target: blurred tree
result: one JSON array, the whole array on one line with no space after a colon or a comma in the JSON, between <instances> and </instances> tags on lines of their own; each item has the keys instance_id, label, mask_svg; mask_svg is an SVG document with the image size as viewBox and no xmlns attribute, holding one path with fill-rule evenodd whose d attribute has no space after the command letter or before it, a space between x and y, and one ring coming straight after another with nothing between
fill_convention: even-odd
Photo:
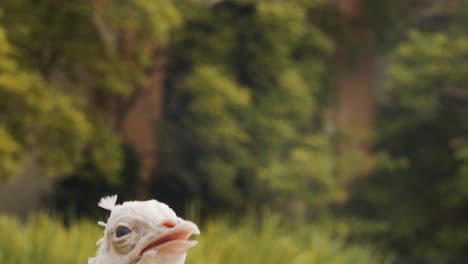
<instances>
[{"instance_id":1,"label":"blurred tree","mask_svg":"<svg viewBox=\"0 0 468 264\"><path fill-rule=\"evenodd\" d=\"M15 59L15 50L6 37L4 29L0 25L0 96L2 100L0 107L0 179L10 178L18 174L25 162L33 160L41 164L45 174L51 176L60 173L69 173L81 163L81 150L90 139L91 134L90 125L80 108L79 103L75 103L68 95L44 81L38 72L20 66Z\"/></svg>"},{"instance_id":2,"label":"blurred tree","mask_svg":"<svg viewBox=\"0 0 468 264\"><path fill-rule=\"evenodd\" d=\"M375 39L372 33L371 22L365 12L365 1L357 0L338 0L336 4L338 12L342 20L342 29L345 41L337 41L334 64L335 68L337 106L336 111L336 128L340 136L336 142L338 159L338 173L343 184L349 184L355 177L365 175L370 171L371 147L371 132L374 126L376 98L376 68L377 56Z\"/></svg>"},{"instance_id":3,"label":"blurred tree","mask_svg":"<svg viewBox=\"0 0 468 264\"><path fill-rule=\"evenodd\" d=\"M56 120L62 123L62 130L69 129L77 135L50 131L49 137L60 136L63 141L72 142L77 145L73 151L69 150L66 155L57 154L43 156L75 163L74 169L80 165L96 169L96 176L82 176L94 174L90 172L78 175L91 182L100 181L102 176L105 182L115 184L121 181L119 174L123 162L120 134L122 132L124 142L130 145L139 158L141 182L147 180L148 170L154 169L157 147L154 137L154 121L161 117L162 77L164 58L163 51L171 30L182 21L176 6L168 2L128 1L70 1L64 2L51 0L35 1L24 0L18 1L4 0L0 5L5 12L1 19L7 30L6 34L15 49L15 61L21 68L39 73L37 77L43 79L44 86L54 86L57 93L70 100L60 103L60 107L67 104L76 105L74 109L88 126L88 137L80 141L81 130L77 129L72 121ZM74 171L69 164L65 170L57 170L54 174L68 174ZM43 139L45 146L36 146L35 151L55 147ZM70 155L75 155L86 160L74 162ZM15 150L14 145L8 145L3 152ZM49 107L59 115L68 113ZM47 120L35 119L39 125ZM43 105L51 104L44 101L36 104ZM18 112L19 119L24 119L23 114ZM36 98L36 94L28 93L29 96ZM58 163L60 160L51 160L50 163ZM22 105L16 104L17 109L22 109ZM4 111L14 111L13 107ZM90 155L80 155L84 151ZM90 167L83 164L94 164ZM7 133L2 133L6 139Z\"/></svg>"},{"instance_id":4,"label":"blurred tree","mask_svg":"<svg viewBox=\"0 0 468 264\"><path fill-rule=\"evenodd\" d=\"M182 18L179 11L174 4L167 2L131 1L93 1L93 20L99 31L102 39L111 50L117 51L117 55L125 65L132 68L135 73L141 75L141 81L132 83L130 95L120 99L117 103L117 109L113 109L113 114L118 113L119 128L122 132L123 139L131 148L137 157L139 164L137 184L134 189L139 198L148 198L148 187L151 183L151 173L157 167L158 155L158 144L154 131L154 124L160 122L163 114L163 99L164 89L163 85L166 59L165 49L170 31L180 23Z\"/></svg>"},{"instance_id":5,"label":"blurred tree","mask_svg":"<svg viewBox=\"0 0 468 264\"><path fill-rule=\"evenodd\" d=\"M468 10L465 1L448 1L434 10L435 0L425 13L418 9L422 15L411 24L413 29L406 34L405 40L393 50L389 59L388 85L385 100L380 103L376 147L381 154L377 156L377 169L371 177L356 184L350 204L350 209L354 214L383 225L384 229L380 229L372 233L373 237L381 241L389 248L397 251L404 263L419 261L426 263L460 263L465 260L468 247L468 233L466 208L468 204L466 188L466 144L468 132L466 123L468 99L467 94L467 63L468 41L465 28L459 24L466 17Z\"/></svg>"},{"instance_id":6,"label":"blurred tree","mask_svg":"<svg viewBox=\"0 0 468 264\"><path fill-rule=\"evenodd\" d=\"M83 2L69 1L65 4L54 1L46 1L34 2L26 1L2 1L0 7L5 11L1 19L7 30L6 35L15 49L15 59L19 67L35 72L45 85L55 87L57 91L63 93L68 99L79 107L76 109L88 124L89 137L77 150L82 162L75 164L74 170L87 159L90 160L107 173L103 174L110 183L117 180L116 175L120 168L120 151L105 151L114 148L120 144L120 140L116 139L110 127L103 126L101 122L103 120L98 108L93 105L92 94L96 87L108 91L112 90L106 81L114 72L116 67L111 63L111 59L99 61L98 58L104 54L104 47L95 41L97 36L91 21L87 19L90 10ZM59 150L65 142L74 142L78 139L76 135L62 135L57 131L50 131L49 136L53 137L61 135L61 140L56 146ZM56 120L49 115L44 119L27 120L21 114L18 119L30 123L42 124L47 121ZM60 122L64 128L75 130L70 122ZM73 173L75 170L54 172L54 176ZM83 157L82 152L85 148L90 150L91 155ZM114 68L109 69L107 76L103 70L106 64ZM33 98L38 98L34 93L26 93ZM52 102L41 102L42 107L46 106ZM24 133L32 133L34 130L28 128ZM40 145L31 151L41 151ZM97 142L98 134L104 141ZM8 109L8 115L13 113L14 109ZM67 155L58 155L65 159L67 159ZM17 104L18 109L24 108ZM62 111L55 111L59 115ZM104 160L111 162L102 162Z\"/></svg>"},{"instance_id":7,"label":"blurred tree","mask_svg":"<svg viewBox=\"0 0 468 264\"><path fill-rule=\"evenodd\" d=\"M161 194L167 186L163 184L164 178L177 179L185 188L187 195L203 200L204 212L230 207L234 212L249 205L275 205L298 215L313 214L320 215L327 205L341 197L341 193L335 186L329 141L320 124L316 97L324 83L325 61L331 49L331 41L316 27L308 24L304 7L295 2L279 3L244 1L223 1L210 9L202 8L190 13L185 29L177 34L171 52L173 60L169 71L166 107L166 118L163 137L163 153L156 191Z\"/></svg>"}]
</instances>

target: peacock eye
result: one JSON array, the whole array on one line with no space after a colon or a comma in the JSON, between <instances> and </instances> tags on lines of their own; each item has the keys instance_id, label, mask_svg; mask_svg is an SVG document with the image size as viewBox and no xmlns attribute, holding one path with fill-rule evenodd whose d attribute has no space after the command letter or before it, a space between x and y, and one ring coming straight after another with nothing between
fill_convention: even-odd
<instances>
[{"instance_id":1,"label":"peacock eye","mask_svg":"<svg viewBox=\"0 0 468 264\"><path fill-rule=\"evenodd\" d=\"M118 238L122 237L131 233L131 231L128 227L124 226L118 226L115 231L115 236Z\"/></svg>"}]
</instances>

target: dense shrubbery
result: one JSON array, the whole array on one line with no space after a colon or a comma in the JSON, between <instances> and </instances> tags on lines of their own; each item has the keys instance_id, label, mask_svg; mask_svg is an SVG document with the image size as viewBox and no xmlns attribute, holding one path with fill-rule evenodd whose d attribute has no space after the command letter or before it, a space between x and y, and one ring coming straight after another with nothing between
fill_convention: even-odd
<instances>
[{"instance_id":1,"label":"dense shrubbery","mask_svg":"<svg viewBox=\"0 0 468 264\"><path fill-rule=\"evenodd\" d=\"M383 259L368 246L346 246L342 239L333 237L326 232L306 226L289 230L281 226L277 218L269 217L257 229L253 221L233 227L223 220L209 221L202 229L202 234L196 239L201 243L189 252L187 263L195 264L199 263L222 264L239 263L305 263L309 264L320 263L384 263ZM102 229L94 223L89 221L82 221L72 224L67 228L59 220L43 215L39 215L32 218L25 224L20 223L17 219L0 215L0 263L27 264L31 263L40 264L44 263L51 264L57 263L78 264L86 263L88 257L93 256L97 250L95 243L102 234Z\"/></svg>"},{"instance_id":2,"label":"dense shrubbery","mask_svg":"<svg viewBox=\"0 0 468 264\"><path fill-rule=\"evenodd\" d=\"M35 263L86 263L87 257L91 256L96 249L95 243L100 235L99 228L93 223L84 221L74 224L67 228L55 219L43 215L39 215L30 219L27 223L23 224L17 219L4 216L0 217L0 231L2 235L0 239L0 263L16 263L20 264Z\"/></svg>"}]
</instances>

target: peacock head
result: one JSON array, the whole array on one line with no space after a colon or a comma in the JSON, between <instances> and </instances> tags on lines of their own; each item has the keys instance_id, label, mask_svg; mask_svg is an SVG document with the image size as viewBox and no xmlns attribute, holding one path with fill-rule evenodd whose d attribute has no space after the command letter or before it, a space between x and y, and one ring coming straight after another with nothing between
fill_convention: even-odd
<instances>
[{"instance_id":1,"label":"peacock head","mask_svg":"<svg viewBox=\"0 0 468 264\"><path fill-rule=\"evenodd\" d=\"M116 205L117 196L103 197L98 205L103 208L111 211L107 223L99 222L99 224L105 227L104 236L96 243L99 247L96 257L89 260L89 264L181 264L185 262L186 252L197 244L197 241L188 240L192 234L198 235L200 232L197 226L193 223L178 217L172 209L165 204L155 200L143 201L135 201L125 202L120 205Z\"/></svg>"}]
</instances>

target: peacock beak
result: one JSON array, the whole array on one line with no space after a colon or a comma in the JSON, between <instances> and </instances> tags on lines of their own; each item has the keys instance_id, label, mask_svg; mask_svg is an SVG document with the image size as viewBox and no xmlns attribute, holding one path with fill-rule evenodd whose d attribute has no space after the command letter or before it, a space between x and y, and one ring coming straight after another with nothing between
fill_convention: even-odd
<instances>
[{"instance_id":1,"label":"peacock beak","mask_svg":"<svg viewBox=\"0 0 468 264\"><path fill-rule=\"evenodd\" d=\"M156 236L148 241L140 252L139 257L143 255L147 252L152 250L156 250L162 253L184 253L189 249L195 246L199 242L191 240L188 240L191 235L199 235L200 231L197 225L190 221L179 218L175 226L172 227L165 232Z\"/></svg>"}]
</instances>

